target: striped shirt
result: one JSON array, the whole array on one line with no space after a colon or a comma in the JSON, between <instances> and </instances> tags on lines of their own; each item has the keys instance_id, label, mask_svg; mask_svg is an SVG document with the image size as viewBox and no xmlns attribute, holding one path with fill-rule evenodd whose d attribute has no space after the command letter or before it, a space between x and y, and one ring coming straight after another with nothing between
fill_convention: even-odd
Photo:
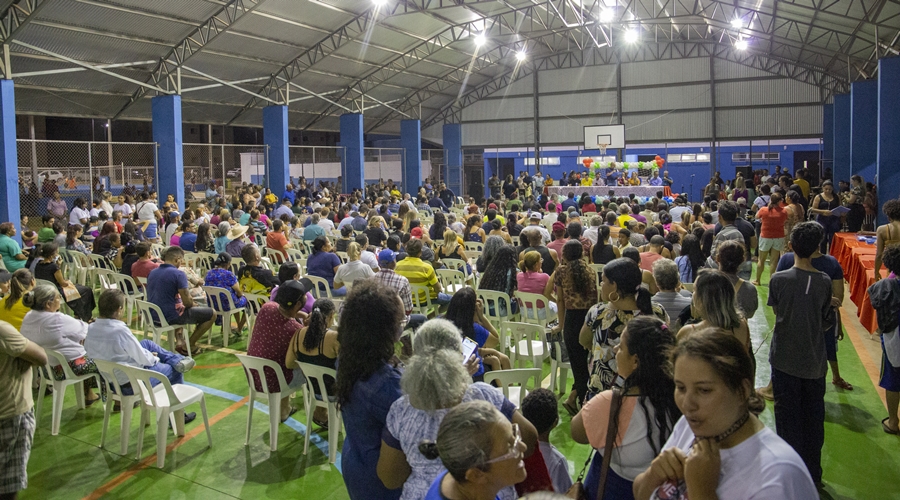
<instances>
[{"instance_id":1,"label":"striped shirt","mask_svg":"<svg viewBox=\"0 0 900 500\"><path fill-rule=\"evenodd\" d=\"M430 264L417 257L412 257L408 256L396 264L395 272L400 275L406 277L411 285L417 285L426 286L430 288L434 286L438 281L433 268ZM437 298L437 293L432 289L430 293L432 299ZM424 295L418 295L417 300L424 299Z\"/></svg>"}]
</instances>

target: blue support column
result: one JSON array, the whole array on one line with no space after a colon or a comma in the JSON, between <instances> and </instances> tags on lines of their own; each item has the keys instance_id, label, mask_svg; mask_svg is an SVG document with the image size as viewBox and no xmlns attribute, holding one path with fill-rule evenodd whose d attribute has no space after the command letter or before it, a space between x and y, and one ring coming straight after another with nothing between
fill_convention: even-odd
<instances>
[{"instance_id":1,"label":"blue support column","mask_svg":"<svg viewBox=\"0 0 900 500\"><path fill-rule=\"evenodd\" d=\"M289 140L288 117L288 107L284 105L274 105L263 108L263 122L264 142L267 147L268 159L267 185L280 200L290 179L289 160Z\"/></svg>"},{"instance_id":2,"label":"blue support column","mask_svg":"<svg viewBox=\"0 0 900 500\"><path fill-rule=\"evenodd\" d=\"M340 145L346 148L345 155L343 190L348 193L355 189L365 189L364 137L363 124L363 115L356 113L340 115Z\"/></svg>"},{"instance_id":3,"label":"blue support column","mask_svg":"<svg viewBox=\"0 0 900 500\"><path fill-rule=\"evenodd\" d=\"M18 175L14 86L13 80L3 79L0 83L0 135L0 159L4 172L2 179L3 184L0 190L5 196L6 203L0 203L0 222L11 222L17 227L17 234L15 238L21 245L20 208L20 196L18 184ZM34 179L35 183L39 184L41 179Z\"/></svg>"},{"instance_id":4,"label":"blue support column","mask_svg":"<svg viewBox=\"0 0 900 500\"><path fill-rule=\"evenodd\" d=\"M826 168L833 168L834 150L834 104L825 104L823 107L823 135L822 172Z\"/></svg>"},{"instance_id":5,"label":"blue support column","mask_svg":"<svg viewBox=\"0 0 900 500\"><path fill-rule=\"evenodd\" d=\"M897 164L900 156L900 95L897 91L896 85L900 76L900 57L879 59L878 84L878 115L877 119L878 127L877 155L878 191L879 203L883 205L887 200L900 198L900 169ZM878 214L878 224L884 224L888 222L879 205Z\"/></svg>"},{"instance_id":6,"label":"blue support column","mask_svg":"<svg viewBox=\"0 0 900 500\"><path fill-rule=\"evenodd\" d=\"M865 182L872 182L876 173L877 145L878 85L877 80L868 80L851 83L851 175L861 175Z\"/></svg>"},{"instance_id":7,"label":"blue support column","mask_svg":"<svg viewBox=\"0 0 900 500\"><path fill-rule=\"evenodd\" d=\"M833 177L836 189L838 181L849 181L851 175L850 162L851 134L851 101L850 94L834 95L834 129L833 137L834 141L833 170Z\"/></svg>"},{"instance_id":8,"label":"blue support column","mask_svg":"<svg viewBox=\"0 0 900 500\"><path fill-rule=\"evenodd\" d=\"M449 189L453 191L457 196L463 196L462 183L463 158L462 143L462 133L461 124L445 124L443 127L443 143L447 165L444 182L445 181Z\"/></svg>"},{"instance_id":9,"label":"blue support column","mask_svg":"<svg viewBox=\"0 0 900 500\"><path fill-rule=\"evenodd\" d=\"M405 149L405 158L402 174L402 191L415 196L418 191L419 186L423 185L422 178L422 173L421 122L417 119L401 120L401 135L400 137L401 147Z\"/></svg>"},{"instance_id":10,"label":"blue support column","mask_svg":"<svg viewBox=\"0 0 900 500\"><path fill-rule=\"evenodd\" d=\"M157 191L160 198L164 200L167 194L172 194L180 207L185 207L183 152L181 95L164 95L152 98L152 131L153 139L158 145L158 159L157 163L158 179Z\"/></svg>"}]
</instances>

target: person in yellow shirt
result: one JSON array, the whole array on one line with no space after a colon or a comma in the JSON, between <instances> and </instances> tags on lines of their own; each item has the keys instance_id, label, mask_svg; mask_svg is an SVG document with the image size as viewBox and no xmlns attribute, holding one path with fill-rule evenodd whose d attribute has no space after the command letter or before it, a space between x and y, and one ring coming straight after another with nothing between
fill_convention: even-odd
<instances>
[{"instance_id":1,"label":"person in yellow shirt","mask_svg":"<svg viewBox=\"0 0 900 500\"><path fill-rule=\"evenodd\" d=\"M803 197L808 200L810 193L810 187L809 183L806 179L806 173L805 169L798 169L796 173L797 178L792 181L799 186L802 192Z\"/></svg>"},{"instance_id":2,"label":"person in yellow shirt","mask_svg":"<svg viewBox=\"0 0 900 500\"><path fill-rule=\"evenodd\" d=\"M8 322L17 330L21 330L22 323L25 316L31 309L22 303L22 298L24 294L34 288L35 283L32 273L27 269L22 268L11 274L4 272L0 277L0 289L5 289L9 293L0 300L0 320Z\"/></svg>"},{"instance_id":3,"label":"person in yellow shirt","mask_svg":"<svg viewBox=\"0 0 900 500\"><path fill-rule=\"evenodd\" d=\"M264 201L269 205L274 205L277 203L278 199L276 195L268 188L266 188L266 193L264 197Z\"/></svg>"},{"instance_id":4,"label":"person in yellow shirt","mask_svg":"<svg viewBox=\"0 0 900 500\"><path fill-rule=\"evenodd\" d=\"M638 172L635 170L631 171L631 175L628 180L628 184L631 186L639 186L641 183L640 179L638 176Z\"/></svg>"}]
</instances>

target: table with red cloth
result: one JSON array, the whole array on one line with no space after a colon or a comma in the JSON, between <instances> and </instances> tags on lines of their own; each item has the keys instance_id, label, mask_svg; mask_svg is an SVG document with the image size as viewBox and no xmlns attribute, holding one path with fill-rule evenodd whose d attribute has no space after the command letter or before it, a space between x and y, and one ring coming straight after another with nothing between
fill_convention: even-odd
<instances>
[{"instance_id":1,"label":"table with red cloth","mask_svg":"<svg viewBox=\"0 0 900 500\"><path fill-rule=\"evenodd\" d=\"M874 272L874 263L876 251L876 245L857 240L856 233L836 233L832 241L830 252L838 261L843 269L848 285L851 300L857 306L860 323L870 332L875 332L877 328L877 318L869 298L868 287L875 283ZM886 276L889 272L882 267L882 276Z\"/></svg>"}]
</instances>

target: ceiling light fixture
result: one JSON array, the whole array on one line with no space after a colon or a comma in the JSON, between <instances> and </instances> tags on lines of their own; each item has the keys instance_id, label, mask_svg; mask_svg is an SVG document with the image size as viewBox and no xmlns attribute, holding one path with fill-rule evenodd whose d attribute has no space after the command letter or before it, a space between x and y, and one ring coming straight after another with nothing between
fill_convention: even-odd
<instances>
[{"instance_id":1,"label":"ceiling light fixture","mask_svg":"<svg viewBox=\"0 0 900 500\"><path fill-rule=\"evenodd\" d=\"M731 21L731 26L735 29L741 29L743 26L743 20L740 18L736 18Z\"/></svg>"},{"instance_id":2,"label":"ceiling light fixture","mask_svg":"<svg viewBox=\"0 0 900 500\"><path fill-rule=\"evenodd\" d=\"M747 50L749 45L747 41L747 40L742 39L735 41L735 48L739 50L743 51Z\"/></svg>"},{"instance_id":3,"label":"ceiling light fixture","mask_svg":"<svg viewBox=\"0 0 900 500\"><path fill-rule=\"evenodd\" d=\"M639 40L640 36L639 32L634 29L630 29L624 32L624 38L627 43L635 43Z\"/></svg>"},{"instance_id":4,"label":"ceiling light fixture","mask_svg":"<svg viewBox=\"0 0 900 500\"><path fill-rule=\"evenodd\" d=\"M372 0L374 5L379 8L387 4L387 0Z\"/></svg>"},{"instance_id":5,"label":"ceiling light fixture","mask_svg":"<svg viewBox=\"0 0 900 500\"><path fill-rule=\"evenodd\" d=\"M602 10L601 10L599 18L601 22L606 23L611 22L614 18L615 13L613 9L607 8Z\"/></svg>"},{"instance_id":6,"label":"ceiling light fixture","mask_svg":"<svg viewBox=\"0 0 900 500\"><path fill-rule=\"evenodd\" d=\"M516 53L516 59L520 62L522 62L526 60L527 56L526 52L523 50L521 50Z\"/></svg>"},{"instance_id":7,"label":"ceiling light fixture","mask_svg":"<svg viewBox=\"0 0 900 500\"><path fill-rule=\"evenodd\" d=\"M486 37L484 33L481 33L475 37L474 42L477 47L480 47L486 44Z\"/></svg>"}]
</instances>

